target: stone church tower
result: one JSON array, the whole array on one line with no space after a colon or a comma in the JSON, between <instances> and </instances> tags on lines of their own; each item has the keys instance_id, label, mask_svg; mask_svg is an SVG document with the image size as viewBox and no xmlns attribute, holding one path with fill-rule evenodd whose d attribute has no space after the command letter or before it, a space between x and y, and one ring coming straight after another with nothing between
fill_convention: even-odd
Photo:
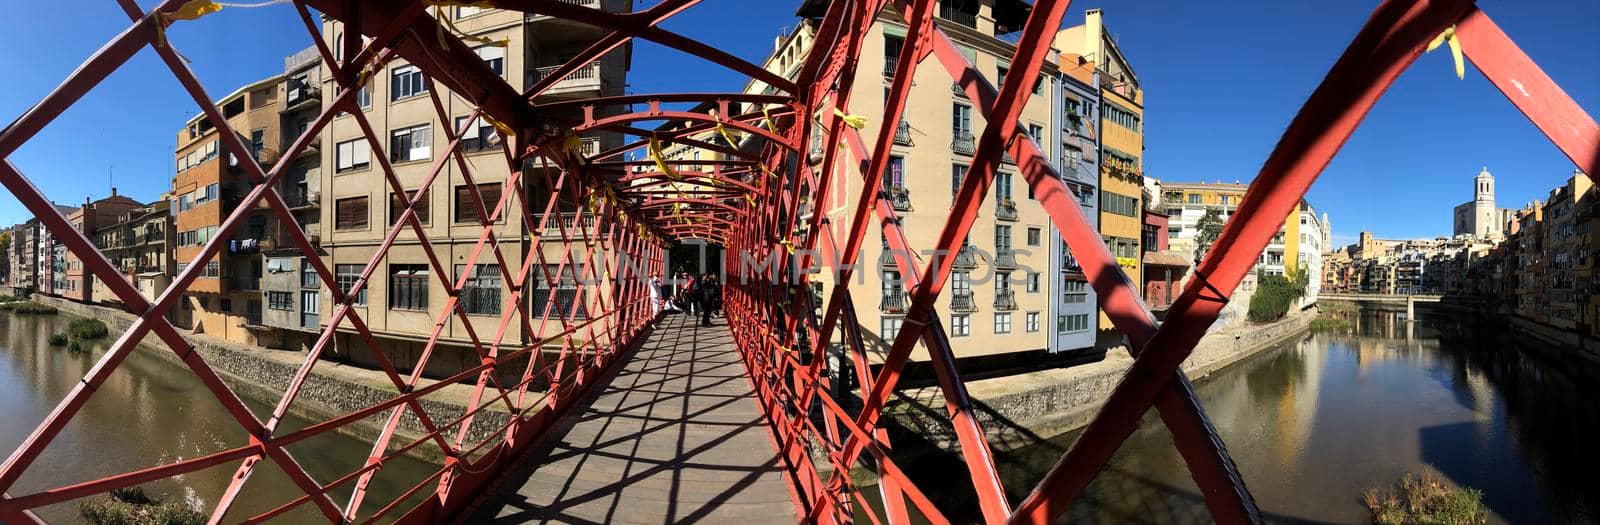
<instances>
[{"instance_id":1,"label":"stone church tower","mask_svg":"<svg viewBox=\"0 0 1600 525\"><path fill-rule=\"evenodd\" d=\"M1501 237L1502 226L1499 222L1498 211L1495 204L1494 178L1485 165L1474 179L1474 197L1471 201L1458 205L1454 209L1454 236L1470 236L1480 239L1492 239Z\"/></svg>"}]
</instances>

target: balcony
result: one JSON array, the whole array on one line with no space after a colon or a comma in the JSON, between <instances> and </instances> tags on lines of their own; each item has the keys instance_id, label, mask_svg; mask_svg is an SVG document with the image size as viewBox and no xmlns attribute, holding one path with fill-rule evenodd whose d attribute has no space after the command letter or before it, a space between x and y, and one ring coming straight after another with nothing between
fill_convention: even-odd
<instances>
[{"instance_id":1,"label":"balcony","mask_svg":"<svg viewBox=\"0 0 1600 525\"><path fill-rule=\"evenodd\" d=\"M233 276L235 277L229 277L227 281L229 290L234 291L260 291L260 277Z\"/></svg>"},{"instance_id":2,"label":"balcony","mask_svg":"<svg viewBox=\"0 0 1600 525\"><path fill-rule=\"evenodd\" d=\"M975 137L969 133L961 132L957 132L952 140L951 148L953 152L963 155L970 156L975 153Z\"/></svg>"},{"instance_id":3,"label":"balcony","mask_svg":"<svg viewBox=\"0 0 1600 525\"><path fill-rule=\"evenodd\" d=\"M1017 266L1014 250L1008 247L997 248L993 263L996 269L1015 269Z\"/></svg>"},{"instance_id":4,"label":"balcony","mask_svg":"<svg viewBox=\"0 0 1600 525\"><path fill-rule=\"evenodd\" d=\"M290 113L314 107L320 109L321 91L319 87L307 84L302 84L287 89L284 108L279 113Z\"/></svg>"},{"instance_id":5,"label":"balcony","mask_svg":"<svg viewBox=\"0 0 1600 525\"><path fill-rule=\"evenodd\" d=\"M320 201L320 190L313 190L306 188L300 188L296 187L282 192L282 196L289 208L294 209L313 207L317 206Z\"/></svg>"},{"instance_id":6,"label":"balcony","mask_svg":"<svg viewBox=\"0 0 1600 525\"><path fill-rule=\"evenodd\" d=\"M976 249L969 245L965 245L957 251L954 257L953 268L959 270L970 270L977 268L977 262Z\"/></svg>"},{"instance_id":7,"label":"balcony","mask_svg":"<svg viewBox=\"0 0 1600 525\"><path fill-rule=\"evenodd\" d=\"M543 94L548 95L555 95L573 93L596 92L602 90L602 84L600 70L600 63L596 61L579 68L550 86ZM529 85L542 81L563 66L561 64L536 68L530 74ZM598 0L594 0L597 5Z\"/></svg>"},{"instance_id":8,"label":"balcony","mask_svg":"<svg viewBox=\"0 0 1600 525\"><path fill-rule=\"evenodd\" d=\"M1018 307L1015 297L1015 290L1008 288L997 291L994 300L994 306L997 311L1015 311Z\"/></svg>"},{"instance_id":9,"label":"balcony","mask_svg":"<svg viewBox=\"0 0 1600 525\"><path fill-rule=\"evenodd\" d=\"M904 290L898 289L884 292L880 302L879 308L882 313L889 314L903 314L907 312L906 297Z\"/></svg>"},{"instance_id":10,"label":"balcony","mask_svg":"<svg viewBox=\"0 0 1600 525\"><path fill-rule=\"evenodd\" d=\"M897 126L893 141L895 145L912 146L911 131L909 124L902 120Z\"/></svg>"},{"instance_id":11,"label":"balcony","mask_svg":"<svg viewBox=\"0 0 1600 525\"><path fill-rule=\"evenodd\" d=\"M941 2L939 13L940 18L971 28L976 29L977 15L978 14L961 10L959 6L952 5L948 5L948 2Z\"/></svg>"},{"instance_id":12,"label":"balcony","mask_svg":"<svg viewBox=\"0 0 1600 525\"><path fill-rule=\"evenodd\" d=\"M910 212L914 209L909 198L909 190L901 185L894 185L885 191L882 197L889 202L893 209L900 212Z\"/></svg>"},{"instance_id":13,"label":"balcony","mask_svg":"<svg viewBox=\"0 0 1600 525\"><path fill-rule=\"evenodd\" d=\"M597 221L595 215L584 213L569 212L560 214L547 221L544 230L544 235L553 237L552 241L559 241L563 231L570 238L576 239L582 237L586 231L591 238L598 234Z\"/></svg>"},{"instance_id":14,"label":"balcony","mask_svg":"<svg viewBox=\"0 0 1600 525\"><path fill-rule=\"evenodd\" d=\"M892 78L898 65L898 57L894 56L886 56L883 71L883 76L887 78Z\"/></svg>"},{"instance_id":15,"label":"balcony","mask_svg":"<svg viewBox=\"0 0 1600 525\"><path fill-rule=\"evenodd\" d=\"M955 290L951 297L951 311L958 313L972 313L978 311L974 297L971 290Z\"/></svg>"},{"instance_id":16,"label":"balcony","mask_svg":"<svg viewBox=\"0 0 1600 525\"><path fill-rule=\"evenodd\" d=\"M1014 222L1019 219L1018 211L1015 202L1011 199L1007 198L997 202L995 215L997 220L1001 220Z\"/></svg>"}]
</instances>

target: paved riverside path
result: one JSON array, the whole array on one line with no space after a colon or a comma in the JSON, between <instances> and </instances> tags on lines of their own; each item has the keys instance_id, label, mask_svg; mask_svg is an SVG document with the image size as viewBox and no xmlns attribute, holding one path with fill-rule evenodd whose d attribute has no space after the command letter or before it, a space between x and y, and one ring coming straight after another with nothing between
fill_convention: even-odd
<instances>
[{"instance_id":1,"label":"paved riverside path","mask_svg":"<svg viewBox=\"0 0 1600 525\"><path fill-rule=\"evenodd\" d=\"M794 523L798 518L757 400L723 319L711 327L698 327L685 315L665 316L637 351L613 378L602 377L589 397L583 400L490 489L490 497L465 521L471 523Z\"/></svg>"}]
</instances>

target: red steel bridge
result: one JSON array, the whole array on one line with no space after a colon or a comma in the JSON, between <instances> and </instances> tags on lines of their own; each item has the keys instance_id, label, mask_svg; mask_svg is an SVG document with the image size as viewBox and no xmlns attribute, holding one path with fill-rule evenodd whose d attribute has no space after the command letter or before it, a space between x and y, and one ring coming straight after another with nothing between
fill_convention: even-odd
<instances>
[{"instance_id":1,"label":"red steel bridge","mask_svg":"<svg viewBox=\"0 0 1600 525\"><path fill-rule=\"evenodd\" d=\"M431 86L471 102L500 132L512 190L475 206L483 228L465 269L480 259L503 261L508 240L493 235L497 221L521 221L529 232L554 232L585 261L559 260L562 277L617 276L624 257L660 272L665 248L676 238L703 238L759 260L858 260L871 220L882 222L892 249L956 251L969 230L1003 153L1009 153L1099 294L1102 309L1131 343L1134 364L1079 438L1024 498L1009 500L934 305L951 274L953 257L897 262L911 289L907 320L880 367L868 366L844 268L818 304L805 274L790 279L778 265L758 270L729 263L725 298L730 365L754 394L768 455L798 522L949 522L930 494L897 466L879 418L916 344L927 349L984 523L1045 523L1059 517L1078 498L1150 407L1156 408L1217 522L1261 521L1257 507L1180 366L1295 204L1390 84L1441 34L1450 31L1464 55L1572 161L1592 176L1600 169L1600 128L1470 0L1388 0L1379 5L1267 155L1243 202L1162 323L1157 323L1036 144L1015 123L1031 92L1023 81L992 87L933 22L935 0L836 0L827 2L816 42L795 78L785 78L661 25L698 2L665 0L634 13L607 13L556 0L483 0L473 4L568 19L610 31L554 73L518 93L430 13L443 1L289 0L339 87L325 110L269 169L244 162L256 185L166 291L151 302L138 292L8 159L0 168L0 181L139 318L0 467L0 522L41 522L32 509L209 468L235 468L236 474L210 511L210 522L261 522L309 506L330 522L371 521L438 522L456 519L518 459L573 415L574 403L597 390L665 329L653 314L642 278L601 280L583 317L522 301L536 256L500 269L516 306L503 313L494 334L471 334L480 363L440 381L422 381L421 371L438 343L437 330L411 373L381 362L395 394L385 402L288 432L277 427L337 329L352 330L372 345L372 335L303 230L289 232L337 305L269 419L255 416L165 316L252 208L269 206L285 224L295 224L275 185L290 162L344 109L356 118L375 152L387 146L353 104L357 88L386 62L400 57L424 71ZM866 189L880 186L894 127L864 137L849 121L849 90L864 37L887 4L909 27L883 110L886 123L900 120L915 68L930 67L947 71L988 123L936 246L909 246L888 201L864 191L842 221L798 213L801 202L826 203L836 177L857 178ZM250 437L221 451L33 492L16 492L18 478L41 465L38 458L138 344L153 338L174 352ZM141 50L156 54L220 132L225 150L243 158L251 155L164 33L173 24L194 23L214 5L205 0L167 0L146 12L131 0L118 0L130 24L0 134L0 157L7 157ZM552 118L552 104L533 103L555 81L635 38L650 41L770 85L774 93L672 93L628 95L558 103L585 109L577 122ZM314 481L287 447L376 415L388 422L362 466L330 481ZM369 514L356 512L387 459L419 447L437 447L445 459L436 471ZM1036 0L1017 42L1011 75L1037 76L1069 1ZM303 494L253 516L229 511L264 462L286 474ZM468 412L452 421L431 419L418 400L454 382L476 385ZM409 234L430 245L413 209L426 190L411 198L351 291L363 288L396 238ZM833 391L823 342L843 339L860 390ZM559 202L576 203L607 227L574 232L546 222ZM491 404L515 416L486 440L469 442L465 428ZM667 161L642 152L675 143L725 153L726 161ZM428 250L433 273L451 293L439 323L448 322L466 279ZM585 155L574 134L607 129L633 137L622 147ZM452 155L436 155L429 181L453 161L471 185L471 171L459 151L462 130L445 131ZM313 11L357 29L330 43L320 36ZM409 412L429 430L408 443L394 442L396 423ZM880 506L871 506L847 472L874 472ZM555 327L533 342L503 340L511 325ZM814 168L803 160L804 147L820 134L826 159ZM741 148L696 139L711 130L747 138ZM393 191L406 195L384 153L375 157ZM719 112L669 110L683 103L708 104ZM690 196L678 196L673 182L699 183ZM536 181L551 189L541 202L527 189ZM431 88L441 123L450 121ZM640 122L674 123L646 129Z\"/></svg>"}]
</instances>

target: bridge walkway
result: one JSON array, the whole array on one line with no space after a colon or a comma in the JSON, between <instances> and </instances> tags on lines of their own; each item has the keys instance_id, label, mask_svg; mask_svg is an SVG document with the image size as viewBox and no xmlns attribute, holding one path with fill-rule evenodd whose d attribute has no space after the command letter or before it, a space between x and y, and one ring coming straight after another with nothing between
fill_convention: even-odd
<instances>
[{"instance_id":1,"label":"bridge walkway","mask_svg":"<svg viewBox=\"0 0 1600 525\"><path fill-rule=\"evenodd\" d=\"M602 376L588 398L581 401L489 491L484 503L466 520L470 523L795 523L796 509L758 403L724 320L716 319L711 327L694 326L698 318L671 314L662 319L644 343L613 377Z\"/></svg>"}]
</instances>

